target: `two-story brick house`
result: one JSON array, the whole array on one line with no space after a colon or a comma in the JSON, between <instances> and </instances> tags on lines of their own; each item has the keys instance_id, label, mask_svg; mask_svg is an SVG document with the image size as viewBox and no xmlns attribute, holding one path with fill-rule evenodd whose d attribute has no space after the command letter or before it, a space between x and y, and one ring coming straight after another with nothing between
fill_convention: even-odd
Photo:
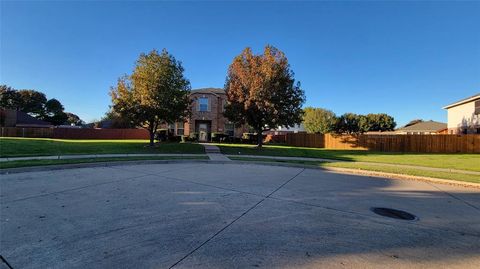
<instances>
[{"instance_id":1,"label":"two-story brick house","mask_svg":"<svg viewBox=\"0 0 480 269\"><path fill-rule=\"evenodd\" d=\"M218 88L204 88L192 90L190 95L192 102L191 108L192 114L190 118L184 123L171 124L168 126L169 132L177 136L182 135L188 136L193 133L197 133L199 141L208 141L210 138L212 133L224 133L236 137L241 137L246 130L245 126L236 126L223 116L224 108L227 98L224 89Z\"/></svg>"}]
</instances>

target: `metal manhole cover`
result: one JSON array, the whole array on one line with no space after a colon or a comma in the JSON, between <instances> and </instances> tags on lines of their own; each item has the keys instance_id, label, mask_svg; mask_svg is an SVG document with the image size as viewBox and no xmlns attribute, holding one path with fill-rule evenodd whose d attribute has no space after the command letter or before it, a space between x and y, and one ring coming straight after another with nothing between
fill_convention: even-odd
<instances>
[{"instance_id":1,"label":"metal manhole cover","mask_svg":"<svg viewBox=\"0 0 480 269\"><path fill-rule=\"evenodd\" d=\"M414 215L410 213L400 210L388 208L371 207L373 208L369 209L376 214L386 217L392 218L412 221L413 220L418 220L418 218Z\"/></svg>"}]
</instances>

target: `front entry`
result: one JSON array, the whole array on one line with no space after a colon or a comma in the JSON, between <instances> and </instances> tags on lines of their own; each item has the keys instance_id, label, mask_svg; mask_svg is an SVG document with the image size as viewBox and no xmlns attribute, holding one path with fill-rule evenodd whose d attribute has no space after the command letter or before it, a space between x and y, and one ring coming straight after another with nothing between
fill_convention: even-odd
<instances>
[{"instance_id":1,"label":"front entry","mask_svg":"<svg viewBox=\"0 0 480 269\"><path fill-rule=\"evenodd\" d=\"M211 121L205 121L201 120L203 121L196 121L196 131L198 134L198 141L201 142L207 142L209 139L209 135L211 131Z\"/></svg>"},{"instance_id":2,"label":"front entry","mask_svg":"<svg viewBox=\"0 0 480 269\"><path fill-rule=\"evenodd\" d=\"M206 142L208 139L208 132L207 125L206 123L202 123L200 124L199 125L199 141L202 142Z\"/></svg>"}]
</instances>

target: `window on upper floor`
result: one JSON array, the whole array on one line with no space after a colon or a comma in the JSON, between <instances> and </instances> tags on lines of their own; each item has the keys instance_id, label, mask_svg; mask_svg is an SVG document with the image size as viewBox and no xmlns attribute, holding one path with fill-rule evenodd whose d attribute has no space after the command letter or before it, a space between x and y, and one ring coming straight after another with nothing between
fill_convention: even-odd
<instances>
[{"instance_id":1,"label":"window on upper floor","mask_svg":"<svg viewBox=\"0 0 480 269\"><path fill-rule=\"evenodd\" d=\"M199 104L198 107L198 111L200 111L204 112L209 110L208 108L209 102L207 97L202 97L198 99Z\"/></svg>"},{"instance_id":2,"label":"window on upper floor","mask_svg":"<svg viewBox=\"0 0 480 269\"><path fill-rule=\"evenodd\" d=\"M478 101L475 101L475 107L474 114L476 115L480 115L480 100L476 100Z\"/></svg>"}]
</instances>

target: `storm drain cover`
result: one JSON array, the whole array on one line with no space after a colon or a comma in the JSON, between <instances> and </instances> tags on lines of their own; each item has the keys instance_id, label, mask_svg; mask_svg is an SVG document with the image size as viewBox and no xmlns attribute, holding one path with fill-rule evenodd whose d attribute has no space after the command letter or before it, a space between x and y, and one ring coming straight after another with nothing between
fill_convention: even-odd
<instances>
[{"instance_id":1,"label":"storm drain cover","mask_svg":"<svg viewBox=\"0 0 480 269\"><path fill-rule=\"evenodd\" d=\"M386 217L398 219L407 220L417 220L418 218L414 215L410 213L400 210L388 208L372 207L370 210L376 214Z\"/></svg>"}]
</instances>

